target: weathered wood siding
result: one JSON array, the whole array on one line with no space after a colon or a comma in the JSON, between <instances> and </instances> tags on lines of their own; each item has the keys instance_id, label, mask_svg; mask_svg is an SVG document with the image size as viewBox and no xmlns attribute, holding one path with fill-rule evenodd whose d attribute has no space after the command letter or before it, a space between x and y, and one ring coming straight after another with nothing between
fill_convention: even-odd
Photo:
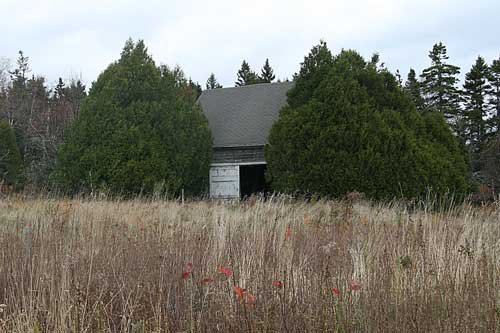
<instances>
[{"instance_id":1,"label":"weathered wood siding","mask_svg":"<svg viewBox=\"0 0 500 333\"><path fill-rule=\"evenodd\" d=\"M215 198L240 198L240 182L239 165L225 165L223 166L212 166L210 169L210 197Z\"/></svg>"},{"instance_id":2,"label":"weathered wood siding","mask_svg":"<svg viewBox=\"0 0 500 333\"><path fill-rule=\"evenodd\" d=\"M225 163L260 163L265 162L264 155L264 146L250 146L248 147L242 147L220 148L214 148L213 162L214 164Z\"/></svg>"}]
</instances>

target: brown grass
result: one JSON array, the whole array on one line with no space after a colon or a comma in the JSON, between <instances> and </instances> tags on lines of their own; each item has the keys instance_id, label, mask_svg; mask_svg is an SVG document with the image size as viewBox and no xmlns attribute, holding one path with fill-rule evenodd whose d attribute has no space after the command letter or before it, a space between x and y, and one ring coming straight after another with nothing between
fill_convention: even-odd
<instances>
[{"instance_id":1,"label":"brown grass","mask_svg":"<svg viewBox=\"0 0 500 333\"><path fill-rule=\"evenodd\" d=\"M402 205L382 205L363 202L352 205L346 202L291 203L284 200L262 201L255 200L244 203L197 202L182 204L166 201L134 201L23 199L0 199L0 310L0 330L17 332L148 331L220 331L225 332L244 331L423 332L494 332L500 330L500 207L475 208L465 205L443 213L421 210L410 212ZM228 278L217 270L226 266L234 273ZM241 301L235 291L236 286L246 289ZM188 262L193 264L192 273L183 280L183 273L189 271ZM200 283L203 278L212 278L214 282ZM351 290L352 284L360 285L359 290ZM331 288L339 289L340 295L333 293ZM275 280L283 282L280 289Z\"/></svg>"}]
</instances>

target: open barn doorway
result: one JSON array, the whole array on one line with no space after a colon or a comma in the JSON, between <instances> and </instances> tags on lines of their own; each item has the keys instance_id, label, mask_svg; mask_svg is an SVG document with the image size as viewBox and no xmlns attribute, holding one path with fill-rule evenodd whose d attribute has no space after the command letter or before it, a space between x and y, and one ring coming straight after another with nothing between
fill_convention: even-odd
<instances>
[{"instance_id":1,"label":"open barn doorway","mask_svg":"<svg viewBox=\"0 0 500 333\"><path fill-rule=\"evenodd\" d=\"M240 188L241 198L243 199L253 194L260 193L266 193L268 190L268 185L265 179L266 164L259 164L255 165L240 165Z\"/></svg>"}]
</instances>

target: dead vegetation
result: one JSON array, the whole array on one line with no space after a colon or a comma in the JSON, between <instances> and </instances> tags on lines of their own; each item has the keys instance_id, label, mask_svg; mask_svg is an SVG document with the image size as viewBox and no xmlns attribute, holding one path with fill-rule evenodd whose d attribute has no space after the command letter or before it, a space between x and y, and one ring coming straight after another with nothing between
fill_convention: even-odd
<instances>
[{"instance_id":1,"label":"dead vegetation","mask_svg":"<svg viewBox=\"0 0 500 333\"><path fill-rule=\"evenodd\" d=\"M282 199L263 201L253 199L243 203L197 202L182 204L169 201L152 201L68 200L0 198L0 330L18 332L163 331L168 332L191 331L287 331L380 332L385 331L493 332L500 330L500 207L476 208L465 205L441 213L423 208L411 212L401 204L385 205L363 202L288 202Z\"/></svg>"}]
</instances>

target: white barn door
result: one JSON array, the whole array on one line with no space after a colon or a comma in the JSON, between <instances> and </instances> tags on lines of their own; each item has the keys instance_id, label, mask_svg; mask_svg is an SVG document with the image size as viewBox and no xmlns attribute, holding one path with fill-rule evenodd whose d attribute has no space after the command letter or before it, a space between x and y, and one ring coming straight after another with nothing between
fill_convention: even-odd
<instances>
[{"instance_id":1,"label":"white barn door","mask_svg":"<svg viewBox=\"0 0 500 333\"><path fill-rule=\"evenodd\" d=\"M215 165L210 167L210 197L215 198L240 198L240 182L239 165L221 165L219 166Z\"/></svg>"}]
</instances>

